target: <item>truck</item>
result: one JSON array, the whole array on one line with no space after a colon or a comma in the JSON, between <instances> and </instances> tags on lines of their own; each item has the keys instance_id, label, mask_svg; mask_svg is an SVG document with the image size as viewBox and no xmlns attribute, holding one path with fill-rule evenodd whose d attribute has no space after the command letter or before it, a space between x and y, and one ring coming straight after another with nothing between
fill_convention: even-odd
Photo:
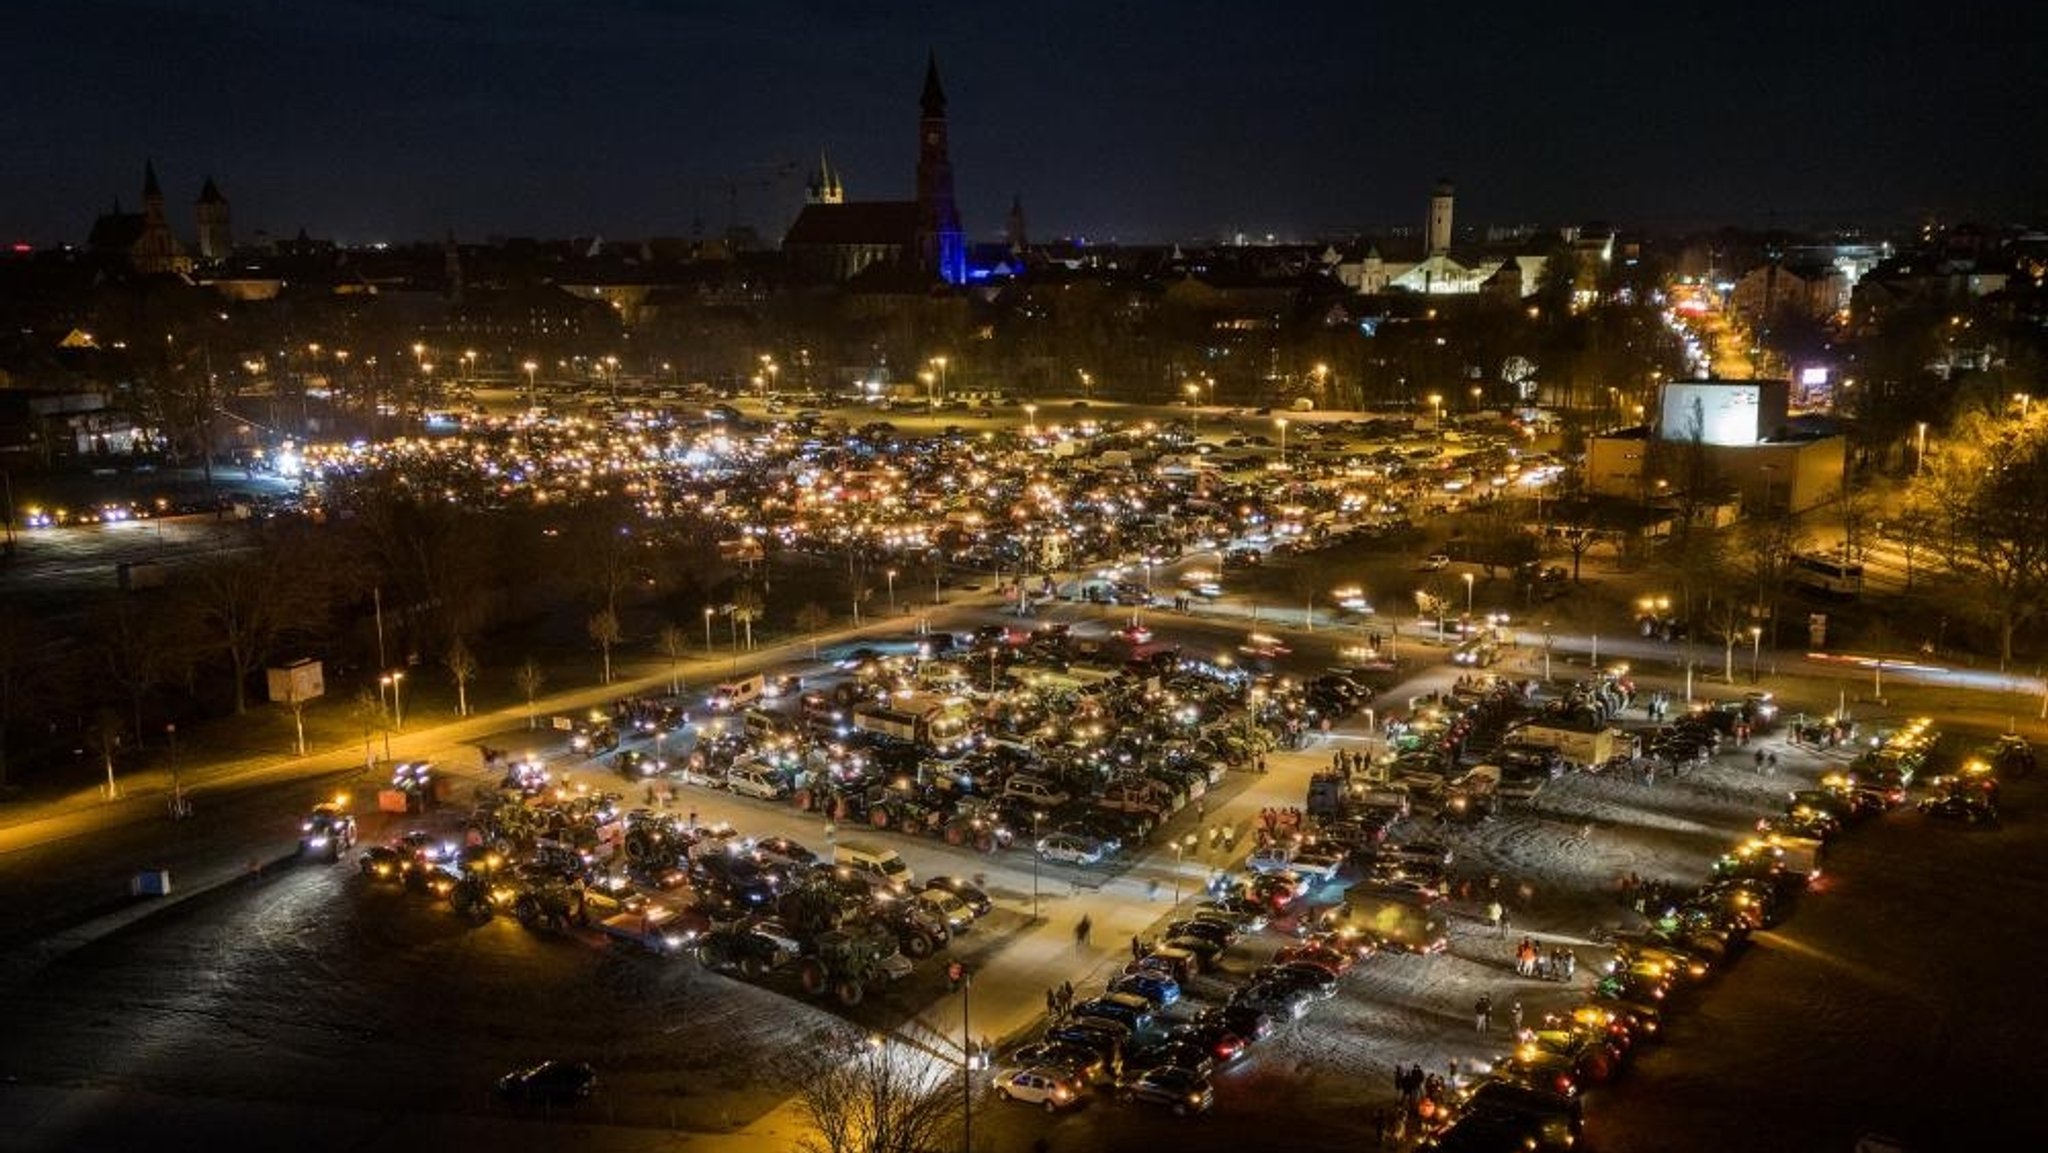
<instances>
[{"instance_id":1,"label":"truck","mask_svg":"<svg viewBox=\"0 0 2048 1153\"><path fill-rule=\"evenodd\" d=\"M1380 950L1427 954L1443 953L1447 948L1449 936L1447 921L1435 914L1421 901L1393 895L1354 892L1347 894L1342 903L1321 914L1319 928L1357 939Z\"/></svg>"},{"instance_id":2,"label":"truck","mask_svg":"<svg viewBox=\"0 0 2048 1153\"><path fill-rule=\"evenodd\" d=\"M910 693L897 696L888 703L871 702L855 706L851 719L854 730L890 737L942 754L964 750L969 740L971 711L963 699L923 693Z\"/></svg>"},{"instance_id":3,"label":"truck","mask_svg":"<svg viewBox=\"0 0 2048 1153\"><path fill-rule=\"evenodd\" d=\"M1530 723L1510 731L1507 738L1511 742L1555 750L1567 763L1582 768L1598 767L1618 756L1630 755L1634 747L1634 739L1620 729L1608 727L1583 728L1554 724Z\"/></svg>"}]
</instances>

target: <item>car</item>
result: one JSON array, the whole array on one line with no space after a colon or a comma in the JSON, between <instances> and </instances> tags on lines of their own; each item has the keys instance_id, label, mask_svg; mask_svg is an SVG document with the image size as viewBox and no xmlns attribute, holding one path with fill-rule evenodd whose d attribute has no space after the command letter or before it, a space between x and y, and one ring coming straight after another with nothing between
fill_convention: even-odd
<instances>
[{"instance_id":1,"label":"car","mask_svg":"<svg viewBox=\"0 0 2048 1153\"><path fill-rule=\"evenodd\" d=\"M1290 871L1263 874L1253 879L1247 886L1247 895L1271 909L1278 910L1288 908L1307 893L1309 887L1307 877Z\"/></svg>"},{"instance_id":2,"label":"car","mask_svg":"<svg viewBox=\"0 0 2048 1153\"><path fill-rule=\"evenodd\" d=\"M1119 1096L1122 1101L1162 1107L1177 1116L1206 1112L1213 1106L1213 1088L1208 1079L1199 1073L1172 1064L1148 1070L1122 1087Z\"/></svg>"},{"instance_id":3,"label":"car","mask_svg":"<svg viewBox=\"0 0 2048 1153\"><path fill-rule=\"evenodd\" d=\"M1235 928L1239 933L1253 933L1263 930L1269 923L1269 914L1264 906L1243 897L1224 897L1200 902L1192 907L1190 914L1193 918L1221 920Z\"/></svg>"},{"instance_id":4,"label":"car","mask_svg":"<svg viewBox=\"0 0 2048 1153\"><path fill-rule=\"evenodd\" d=\"M1306 1015L1315 995L1301 987L1288 982L1275 980L1256 980L1233 991L1228 1005L1251 1009L1281 1021L1297 1020Z\"/></svg>"},{"instance_id":5,"label":"car","mask_svg":"<svg viewBox=\"0 0 2048 1153\"><path fill-rule=\"evenodd\" d=\"M988 914L993 907L991 898L981 888L964 880L946 875L938 875L926 879L925 891L942 890L951 894L967 905L977 918Z\"/></svg>"},{"instance_id":6,"label":"car","mask_svg":"<svg viewBox=\"0 0 2048 1153\"><path fill-rule=\"evenodd\" d=\"M1248 1042L1219 1020L1207 1018L1198 1018L1171 1025L1168 1030L1168 1036L1181 1041L1201 1046L1207 1051L1219 1067L1227 1066L1243 1057L1249 1049Z\"/></svg>"},{"instance_id":7,"label":"car","mask_svg":"<svg viewBox=\"0 0 2048 1153\"><path fill-rule=\"evenodd\" d=\"M389 846L378 845L365 848L358 856L358 866L360 874L373 880L398 882L404 879L410 863L409 858Z\"/></svg>"},{"instance_id":8,"label":"car","mask_svg":"<svg viewBox=\"0 0 2048 1153\"><path fill-rule=\"evenodd\" d=\"M1531 1043L1523 1043L1512 1053L1492 1066L1492 1075L1497 1079L1529 1089L1547 1092L1566 1098L1576 1098L1585 1086L1573 1059Z\"/></svg>"},{"instance_id":9,"label":"car","mask_svg":"<svg viewBox=\"0 0 2048 1153\"><path fill-rule=\"evenodd\" d=\"M1248 655L1270 659L1291 655L1292 649L1278 638L1268 634L1255 632L1248 635L1246 641L1239 646L1239 651Z\"/></svg>"},{"instance_id":10,"label":"car","mask_svg":"<svg viewBox=\"0 0 2048 1153\"><path fill-rule=\"evenodd\" d=\"M1429 555L1422 560L1418 566L1418 571L1441 571L1451 563L1451 559L1448 554L1439 552Z\"/></svg>"},{"instance_id":11,"label":"car","mask_svg":"<svg viewBox=\"0 0 2048 1153\"><path fill-rule=\"evenodd\" d=\"M1109 1076L1109 1062L1101 1052L1088 1046L1058 1041L1039 1041L1026 1044L1013 1051L1008 1058L1010 1065L1017 1068L1050 1068L1067 1074L1083 1085L1098 1083Z\"/></svg>"},{"instance_id":12,"label":"car","mask_svg":"<svg viewBox=\"0 0 2048 1153\"><path fill-rule=\"evenodd\" d=\"M1108 986L1110 992L1128 994L1144 998L1156 1008L1165 1008L1181 1000L1182 992L1179 982L1166 973L1141 971L1134 973L1127 973L1113 979Z\"/></svg>"},{"instance_id":13,"label":"car","mask_svg":"<svg viewBox=\"0 0 2048 1153\"><path fill-rule=\"evenodd\" d=\"M1274 957L1275 964L1312 966L1328 973L1334 978L1344 976L1356 963L1359 955L1355 949L1342 948L1320 942L1306 942L1281 949Z\"/></svg>"},{"instance_id":14,"label":"car","mask_svg":"<svg viewBox=\"0 0 2048 1153\"><path fill-rule=\"evenodd\" d=\"M928 915L945 923L949 930L955 933L961 932L972 926L976 916L967 904L948 890L928 888L916 894L915 900L918 908Z\"/></svg>"},{"instance_id":15,"label":"car","mask_svg":"<svg viewBox=\"0 0 2048 1153\"><path fill-rule=\"evenodd\" d=\"M557 1105L573 1104L590 1096L598 1082L593 1067L586 1063L556 1060L545 1060L533 1066L507 1073L497 1081L496 1088L499 1095L509 1100Z\"/></svg>"},{"instance_id":16,"label":"car","mask_svg":"<svg viewBox=\"0 0 2048 1153\"><path fill-rule=\"evenodd\" d=\"M1037 841L1036 850L1040 858L1047 861L1089 867L1101 864L1109 856L1104 842L1080 834L1053 832Z\"/></svg>"},{"instance_id":17,"label":"car","mask_svg":"<svg viewBox=\"0 0 2048 1153\"><path fill-rule=\"evenodd\" d=\"M1918 810L1931 817L1956 821L1973 826L1998 827L1999 817L1997 806L1981 793L1969 791L1957 791L1944 795L1925 798L1916 803Z\"/></svg>"},{"instance_id":18,"label":"car","mask_svg":"<svg viewBox=\"0 0 2048 1153\"><path fill-rule=\"evenodd\" d=\"M1191 918L1169 922L1161 934L1166 939L1197 937L1212 941L1221 947L1227 948L1238 940L1238 933L1233 927L1223 921L1206 918Z\"/></svg>"},{"instance_id":19,"label":"car","mask_svg":"<svg viewBox=\"0 0 2048 1153\"><path fill-rule=\"evenodd\" d=\"M1322 966L1296 961L1267 964L1253 971L1254 981L1274 981L1295 986L1312 994L1316 999L1327 1000L1335 995L1339 987L1337 974Z\"/></svg>"},{"instance_id":20,"label":"car","mask_svg":"<svg viewBox=\"0 0 2048 1153\"><path fill-rule=\"evenodd\" d=\"M777 836L757 840L752 843L753 855L764 863L801 869L810 867L819 861L818 855L799 843L786 837Z\"/></svg>"},{"instance_id":21,"label":"car","mask_svg":"<svg viewBox=\"0 0 2048 1153\"><path fill-rule=\"evenodd\" d=\"M1113 636L1117 639L1134 646L1148 644L1153 638L1155 633L1149 628L1136 622L1114 631Z\"/></svg>"},{"instance_id":22,"label":"car","mask_svg":"<svg viewBox=\"0 0 2048 1153\"><path fill-rule=\"evenodd\" d=\"M1099 1018L1125 1027L1133 1039L1146 1032L1153 1020L1153 1004L1145 998L1132 994L1111 992L1076 1004L1069 1010L1072 1018Z\"/></svg>"},{"instance_id":23,"label":"car","mask_svg":"<svg viewBox=\"0 0 2048 1153\"><path fill-rule=\"evenodd\" d=\"M1583 1105L1578 1097L1566 1097L1497 1079L1486 1079L1470 1089L1458 1106L1459 1117L1508 1118L1532 1120L1537 1150L1563 1150L1575 1147L1583 1129Z\"/></svg>"},{"instance_id":24,"label":"car","mask_svg":"<svg viewBox=\"0 0 2048 1153\"><path fill-rule=\"evenodd\" d=\"M1227 946L1212 937L1187 935L1168 938L1159 951L1176 950L1191 956L1198 971L1209 971L1217 967Z\"/></svg>"},{"instance_id":25,"label":"car","mask_svg":"<svg viewBox=\"0 0 2048 1153\"><path fill-rule=\"evenodd\" d=\"M1057 1068L1040 1066L1005 1070L998 1073L994 1081L995 1091L1008 1101L1040 1105L1048 1113L1077 1105L1085 1096L1085 1088L1073 1073Z\"/></svg>"},{"instance_id":26,"label":"car","mask_svg":"<svg viewBox=\"0 0 2048 1153\"><path fill-rule=\"evenodd\" d=\"M1104 1018L1070 1018L1049 1026L1042 1035L1044 1042L1072 1045L1091 1051L1107 1062L1117 1055L1130 1040L1130 1031Z\"/></svg>"},{"instance_id":27,"label":"car","mask_svg":"<svg viewBox=\"0 0 2048 1153\"><path fill-rule=\"evenodd\" d=\"M1171 1066L1186 1069L1206 1077L1211 1075L1217 1066L1217 1060L1208 1047L1170 1036L1133 1046L1125 1055L1124 1064L1126 1070L1137 1071Z\"/></svg>"}]
</instances>

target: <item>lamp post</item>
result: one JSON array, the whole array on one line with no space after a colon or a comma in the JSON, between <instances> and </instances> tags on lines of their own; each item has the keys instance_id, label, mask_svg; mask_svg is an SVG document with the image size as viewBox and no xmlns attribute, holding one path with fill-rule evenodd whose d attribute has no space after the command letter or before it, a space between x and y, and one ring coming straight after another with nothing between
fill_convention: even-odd
<instances>
[{"instance_id":1,"label":"lamp post","mask_svg":"<svg viewBox=\"0 0 2048 1153\"><path fill-rule=\"evenodd\" d=\"M537 362L529 359L524 362L522 366L528 378L528 403L529 409L537 407L536 384Z\"/></svg>"},{"instance_id":2,"label":"lamp post","mask_svg":"<svg viewBox=\"0 0 2048 1153\"><path fill-rule=\"evenodd\" d=\"M1198 840L1198 834L1190 833L1173 841L1173 846L1176 856L1176 862L1174 872L1174 903L1177 908L1181 898L1182 864L1186 853L1196 847Z\"/></svg>"},{"instance_id":3,"label":"lamp post","mask_svg":"<svg viewBox=\"0 0 2048 1153\"><path fill-rule=\"evenodd\" d=\"M1473 611L1474 573L1466 572L1462 576L1467 592L1467 605L1466 614L1469 619Z\"/></svg>"},{"instance_id":4,"label":"lamp post","mask_svg":"<svg viewBox=\"0 0 2048 1153\"><path fill-rule=\"evenodd\" d=\"M1754 685L1759 682L1760 648L1762 630L1761 626L1752 625L1750 629L1753 645L1751 676L1751 681Z\"/></svg>"},{"instance_id":5,"label":"lamp post","mask_svg":"<svg viewBox=\"0 0 2048 1153\"><path fill-rule=\"evenodd\" d=\"M886 571L887 586L890 610L892 616L896 611L896 603L894 593L894 581L898 572L894 569L890 569Z\"/></svg>"},{"instance_id":6,"label":"lamp post","mask_svg":"<svg viewBox=\"0 0 2048 1153\"><path fill-rule=\"evenodd\" d=\"M1551 655L1553 640L1551 629L1551 623L1547 620L1542 623L1543 631L1543 672L1545 683L1551 682L1552 677Z\"/></svg>"},{"instance_id":7,"label":"lamp post","mask_svg":"<svg viewBox=\"0 0 2048 1153\"><path fill-rule=\"evenodd\" d=\"M1433 392L1427 398L1433 409L1435 428L1437 439L1442 440L1443 424L1442 395Z\"/></svg>"},{"instance_id":8,"label":"lamp post","mask_svg":"<svg viewBox=\"0 0 2048 1153\"><path fill-rule=\"evenodd\" d=\"M1198 429L1201 413L1199 400L1200 396L1200 385L1190 382L1184 385L1184 392L1188 395L1190 407L1193 411L1193 426Z\"/></svg>"},{"instance_id":9,"label":"lamp post","mask_svg":"<svg viewBox=\"0 0 2048 1153\"><path fill-rule=\"evenodd\" d=\"M1032 919L1035 924L1040 917L1040 862L1042 854L1038 850L1038 841L1044 813L1034 809L1032 816L1032 834L1033 890Z\"/></svg>"},{"instance_id":10,"label":"lamp post","mask_svg":"<svg viewBox=\"0 0 2048 1153\"><path fill-rule=\"evenodd\" d=\"M1286 460L1286 434L1288 422L1285 418L1276 418L1275 423L1279 436L1279 460L1284 464Z\"/></svg>"},{"instance_id":11,"label":"lamp post","mask_svg":"<svg viewBox=\"0 0 2048 1153\"><path fill-rule=\"evenodd\" d=\"M1026 404L1024 408L1027 418L1027 430L1031 435L1035 435L1037 431L1035 421L1035 414L1037 410L1037 405L1033 404Z\"/></svg>"},{"instance_id":12,"label":"lamp post","mask_svg":"<svg viewBox=\"0 0 2048 1153\"><path fill-rule=\"evenodd\" d=\"M1476 414L1482 409L1482 400L1484 391L1482 386L1475 385L1471 387L1470 394L1472 401L1472 411Z\"/></svg>"},{"instance_id":13,"label":"lamp post","mask_svg":"<svg viewBox=\"0 0 2048 1153\"><path fill-rule=\"evenodd\" d=\"M1915 472L1916 477L1924 471L1924 459L1928 424L1924 420L1916 423L1917 441Z\"/></svg>"},{"instance_id":14,"label":"lamp post","mask_svg":"<svg viewBox=\"0 0 2048 1153\"><path fill-rule=\"evenodd\" d=\"M935 399L943 401L946 393L946 372L949 358L943 356L932 357L932 363L937 367L938 373L937 393Z\"/></svg>"},{"instance_id":15,"label":"lamp post","mask_svg":"<svg viewBox=\"0 0 2048 1153\"><path fill-rule=\"evenodd\" d=\"M707 653L715 652L715 648L712 633L712 622L716 610L710 606L706 606L703 613L704 617L705 635Z\"/></svg>"},{"instance_id":16,"label":"lamp post","mask_svg":"<svg viewBox=\"0 0 2048 1153\"><path fill-rule=\"evenodd\" d=\"M392 681L392 703L394 714L394 727L402 729L403 723L402 684L405 674L401 671L394 671L390 674Z\"/></svg>"}]
</instances>

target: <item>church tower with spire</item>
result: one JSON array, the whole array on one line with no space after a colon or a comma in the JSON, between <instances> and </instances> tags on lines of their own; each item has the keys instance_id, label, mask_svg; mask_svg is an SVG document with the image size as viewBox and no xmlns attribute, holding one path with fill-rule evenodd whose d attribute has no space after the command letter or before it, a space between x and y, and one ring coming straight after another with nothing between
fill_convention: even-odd
<instances>
[{"instance_id":1,"label":"church tower with spire","mask_svg":"<svg viewBox=\"0 0 2048 1153\"><path fill-rule=\"evenodd\" d=\"M844 190L837 173L832 167L825 153L821 149L818 170L806 187L806 204L844 204Z\"/></svg>"},{"instance_id":2,"label":"church tower with spire","mask_svg":"<svg viewBox=\"0 0 2048 1153\"><path fill-rule=\"evenodd\" d=\"M129 251L133 267L142 274L184 273L191 271L191 262L170 226L165 208L165 198L153 166L153 161L146 161L140 230Z\"/></svg>"},{"instance_id":3,"label":"church tower with spire","mask_svg":"<svg viewBox=\"0 0 2048 1153\"><path fill-rule=\"evenodd\" d=\"M947 136L946 99L939 77L935 54L928 56L928 67L921 98L920 141L916 180L917 252L921 270L947 283L957 285L966 281L966 254L964 236L956 203Z\"/></svg>"},{"instance_id":4,"label":"church tower with spire","mask_svg":"<svg viewBox=\"0 0 2048 1153\"><path fill-rule=\"evenodd\" d=\"M210 263L227 261L232 251L232 239L228 201L219 191L212 177L208 175L194 206L198 253L201 260Z\"/></svg>"}]
</instances>

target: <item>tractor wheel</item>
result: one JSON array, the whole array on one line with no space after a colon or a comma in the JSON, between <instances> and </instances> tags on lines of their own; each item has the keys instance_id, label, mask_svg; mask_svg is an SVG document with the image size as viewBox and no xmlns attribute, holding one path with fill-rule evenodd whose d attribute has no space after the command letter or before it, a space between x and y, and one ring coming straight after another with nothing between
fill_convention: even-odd
<instances>
[{"instance_id":1,"label":"tractor wheel","mask_svg":"<svg viewBox=\"0 0 2048 1153\"><path fill-rule=\"evenodd\" d=\"M835 799L832 808L832 817L835 822L843 823L847 820L850 810L848 802L842 797Z\"/></svg>"},{"instance_id":2,"label":"tractor wheel","mask_svg":"<svg viewBox=\"0 0 2048 1153\"><path fill-rule=\"evenodd\" d=\"M991 853L995 847L995 838L988 833L984 832L977 835L974 842L974 850L983 853Z\"/></svg>"},{"instance_id":3,"label":"tractor wheel","mask_svg":"<svg viewBox=\"0 0 2048 1153\"><path fill-rule=\"evenodd\" d=\"M858 980L851 978L845 978L840 981L836 989L837 997L842 1005L849 1008L857 1006L862 1002L865 992L863 984Z\"/></svg>"},{"instance_id":4,"label":"tractor wheel","mask_svg":"<svg viewBox=\"0 0 2048 1153\"><path fill-rule=\"evenodd\" d=\"M742 977L750 982L759 980L765 971L763 963L758 957L750 955L741 959L739 969Z\"/></svg>"},{"instance_id":5,"label":"tractor wheel","mask_svg":"<svg viewBox=\"0 0 2048 1153\"><path fill-rule=\"evenodd\" d=\"M514 912L516 918L523 928L533 930L537 928L541 920L541 912L536 901L530 897L522 897L515 903Z\"/></svg>"},{"instance_id":6,"label":"tractor wheel","mask_svg":"<svg viewBox=\"0 0 2048 1153\"><path fill-rule=\"evenodd\" d=\"M800 971L801 984L806 993L812 996L818 996L825 992L829 986L828 976L822 963L814 959L808 959L803 964Z\"/></svg>"},{"instance_id":7,"label":"tractor wheel","mask_svg":"<svg viewBox=\"0 0 2048 1153\"><path fill-rule=\"evenodd\" d=\"M921 959L930 955L934 950L935 946L931 938L923 932L912 932L905 935L902 942L904 952L913 959Z\"/></svg>"},{"instance_id":8,"label":"tractor wheel","mask_svg":"<svg viewBox=\"0 0 2048 1153\"><path fill-rule=\"evenodd\" d=\"M793 795L792 802L796 810L804 812L811 812L814 806L814 798L810 789L799 789Z\"/></svg>"},{"instance_id":9,"label":"tractor wheel","mask_svg":"<svg viewBox=\"0 0 2048 1153\"><path fill-rule=\"evenodd\" d=\"M887 829L890 824L890 816L888 810L879 808L872 811L869 815L869 822L875 829Z\"/></svg>"},{"instance_id":10,"label":"tractor wheel","mask_svg":"<svg viewBox=\"0 0 2048 1153\"><path fill-rule=\"evenodd\" d=\"M966 836L965 830L956 825L945 828L944 839L948 845L957 847L964 843Z\"/></svg>"},{"instance_id":11,"label":"tractor wheel","mask_svg":"<svg viewBox=\"0 0 2048 1153\"><path fill-rule=\"evenodd\" d=\"M654 855L654 846L651 838L641 833L636 833L626 838L625 845L627 856L634 861L643 861Z\"/></svg>"}]
</instances>

